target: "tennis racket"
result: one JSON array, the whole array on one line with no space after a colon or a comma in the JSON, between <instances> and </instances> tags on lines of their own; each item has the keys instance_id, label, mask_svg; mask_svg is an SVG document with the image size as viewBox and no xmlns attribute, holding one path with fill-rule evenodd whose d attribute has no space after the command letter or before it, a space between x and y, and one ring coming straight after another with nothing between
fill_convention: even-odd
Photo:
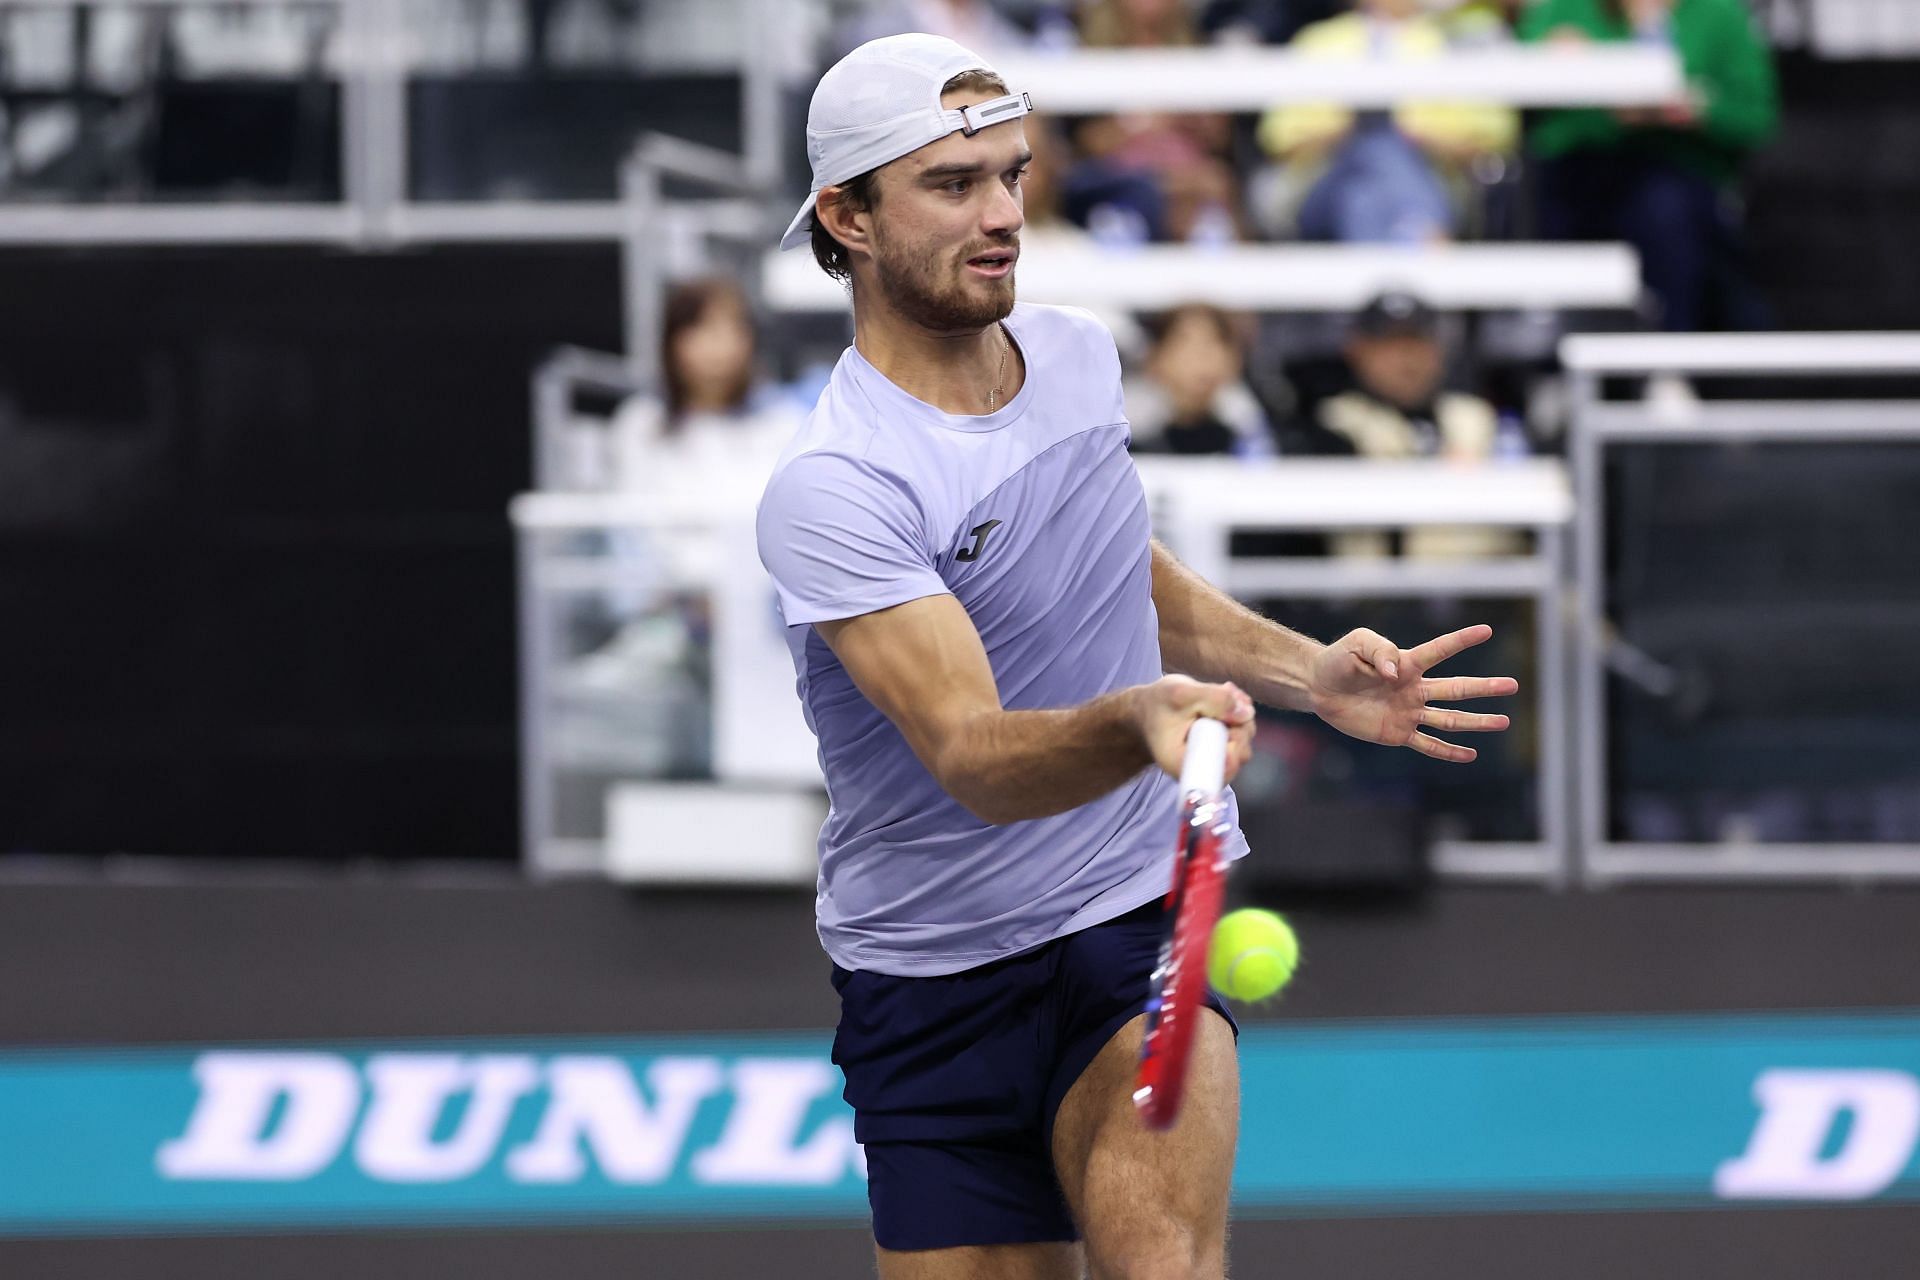
<instances>
[{"instance_id":1,"label":"tennis racket","mask_svg":"<svg viewBox=\"0 0 1920 1280\"><path fill-rule=\"evenodd\" d=\"M1224 721L1202 718L1190 727L1179 783L1180 825L1173 876L1167 901L1168 925L1145 1008L1147 1021L1133 1098L1144 1123L1153 1130L1169 1129L1178 1117L1196 1021L1201 1017L1207 982L1207 952L1221 909L1226 865L1219 850L1227 829L1224 778L1229 733Z\"/></svg>"}]
</instances>

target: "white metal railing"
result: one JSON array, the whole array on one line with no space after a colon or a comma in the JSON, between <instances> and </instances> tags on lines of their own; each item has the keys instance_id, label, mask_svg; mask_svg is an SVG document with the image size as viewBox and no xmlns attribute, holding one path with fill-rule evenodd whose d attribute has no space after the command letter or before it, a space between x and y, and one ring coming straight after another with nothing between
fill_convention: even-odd
<instances>
[{"instance_id":1,"label":"white metal railing","mask_svg":"<svg viewBox=\"0 0 1920 1280\"><path fill-rule=\"evenodd\" d=\"M563 491L574 486L570 436L578 429L574 403L575 396L583 391L621 399L653 390L655 384L639 375L627 359L581 348L568 347L553 354L538 367L533 378L532 399L533 484L537 492Z\"/></svg>"},{"instance_id":2,"label":"white metal railing","mask_svg":"<svg viewBox=\"0 0 1920 1280\"><path fill-rule=\"evenodd\" d=\"M1544 308L1630 309L1641 290L1637 254L1624 244L1466 244L1415 248L1338 244L1244 244L1210 247L1151 245L1124 250L1055 241L1035 234L1027 238L1019 268L1020 296L1026 300L1125 310L1157 310L1189 301L1256 310L1339 311L1355 309L1388 288L1409 289L1433 306L1449 310ZM820 271L808 253L769 251L761 264L765 303L774 310L792 312L845 312L850 306L846 289Z\"/></svg>"},{"instance_id":3,"label":"white metal railing","mask_svg":"<svg viewBox=\"0 0 1920 1280\"><path fill-rule=\"evenodd\" d=\"M1539 826L1537 838L1519 841L1442 840L1434 848L1435 868L1451 877L1565 883L1571 866L1565 742L1562 531L1572 514L1565 468L1551 459L1468 466L1438 462L1384 463L1339 459L1246 463L1228 460L1142 458L1138 464L1157 532L1198 571L1238 595L1302 599L1505 597L1533 602L1537 675L1527 694L1539 724L1535 780ZM605 850L557 820L558 796L579 791L568 774L582 767L557 719L568 656L558 644L567 610L584 599L666 589L709 594L713 683L709 733L718 779L742 787L819 785L813 745L797 715L789 656L778 639L766 641L770 591L753 561L751 522L760 487L749 475L708 476L661 495L535 492L516 499L511 510L519 548L522 658L525 854L530 870L542 875L599 873ZM1534 535L1529 553L1471 561L1362 561L1328 558L1228 556L1228 543L1235 530L1351 530L1464 524L1522 530ZM564 416L565 380L577 374L596 389L618 389L618 366L576 362L551 365L547 411ZM645 562L604 549L644 542L655 549ZM600 778L609 761L589 759Z\"/></svg>"},{"instance_id":4,"label":"white metal railing","mask_svg":"<svg viewBox=\"0 0 1920 1280\"><path fill-rule=\"evenodd\" d=\"M374 247L437 241L619 241L630 229L631 212L621 199L533 201L414 201L408 190L409 155L408 80L424 60L401 0L230 0L241 6L333 12L340 27L326 45L326 70L338 76L341 99L340 155L343 196L335 202L303 204L241 201L89 204L0 202L0 245L316 243ZM777 184L786 133L783 79L794 52L782 46L793 7L782 0L738 0L746 12L739 61L744 152L737 160L755 191L771 194ZM158 19L192 4L185 0L6 0L5 9L131 9Z\"/></svg>"},{"instance_id":5,"label":"white metal railing","mask_svg":"<svg viewBox=\"0 0 1920 1280\"><path fill-rule=\"evenodd\" d=\"M638 374L650 381L658 377L660 327L670 275L704 261L708 237L756 240L773 235L765 197L768 191L739 156L665 135L644 135L622 170L624 308L626 348ZM724 192L735 199L696 210L683 201L667 202L662 185L672 177Z\"/></svg>"},{"instance_id":6,"label":"white metal railing","mask_svg":"<svg viewBox=\"0 0 1920 1280\"><path fill-rule=\"evenodd\" d=\"M1607 673L1643 658L1609 627L1605 559L1608 531L1604 467L1609 449L1619 444L1660 445L1820 443L1842 448L1863 442L1909 441L1920 447L1920 400L1710 400L1677 406L1603 400L1603 378L1656 374L1762 377L1788 387L1795 378L1920 376L1920 335L1879 333L1742 335L1592 335L1567 338L1560 353L1574 383L1571 453L1577 512L1574 525L1575 695L1576 839L1584 880L1589 884L1658 879L1920 879L1920 844L1793 843L1732 839L1713 844L1615 840L1609 826Z\"/></svg>"},{"instance_id":7,"label":"white metal railing","mask_svg":"<svg viewBox=\"0 0 1920 1280\"><path fill-rule=\"evenodd\" d=\"M231 0L260 8L334 12L341 27L327 45L327 68L341 79L343 200L318 206L227 202L44 208L0 203L0 244L322 243L367 246L470 240L620 240L632 222L619 200L416 202L408 194L408 78L427 62L401 0ZM1031 87L1043 111L1253 109L1284 101L1325 100L1365 107L1430 97L1466 97L1521 105L1636 105L1668 100L1680 87L1672 55L1640 49L1567 50L1517 46L1457 51L1431 60L1330 62L1302 58L1288 50L1080 51L1055 55L995 54L996 64ZM740 58L744 172L756 192L774 192L791 132L785 101L796 54L796 5L789 0L739 0L745 13ZM163 16L183 7L182 0L7 0L6 9L101 9Z\"/></svg>"},{"instance_id":8,"label":"white metal railing","mask_svg":"<svg viewBox=\"0 0 1920 1280\"><path fill-rule=\"evenodd\" d=\"M1671 50L1642 46L1590 46L1506 45L1458 50L1434 57L1338 59L1299 54L1290 48L1221 48L1077 51L1070 54L1004 54L993 57L996 68L1017 88L1031 93L1037 111L1062 114L1144 110L1250 112L1281 104L1324 102L1365 109L1423 100L1473 100L1521 107L1654 105L1680 96L1685 87L1678 59Z\"/></svg>"},{"instance_id":9,"label":"white metal railing","mask_svg":"<svg viewBox=\"0 0 1920 1280\"><path fill-rule=\"evenodd\" d=\"M1920 7L1911 0L1755 0L1757 15L1764 21L1776 43L1783 47L1808 47L1824 58L1839 59L1903 58L1920 52Z\"/></svg>"},{"instance_id":10,"label":"white metal railing","mask_svg":"<svg viewBox=\"0 0 1920 1280\"><path fill-rule=\"evenodd\" d=\"M1567 883L1571 872L1571 816L1567 790L1563 532L1574 512L1565 467L1551 458L1467 465L1437 461L1387 462L1356 459L1284 459L1259 465L1230 459L1143 458L1137 460L1158 534L1199 574L1233 595L1313 600L1515 598L1532 602L1535 627L1535 687L1525 691L1539 728L1535 780L1539 833L1534 841L1439 840L1433 850L1435 870L1453 877L1533 880L1558 886ZM1522 554L1466 560L1362 560L1339 558L1232 556L1228 550L1235 531L1395 529L1415 526L1478 526L1531 533L1532 549Z\"/></svg>"},{"instance_id":11,"label":"white metal railing","mask_svg":"<svg viewBox=\"0 0 1920 1280\"><path fill-rule=\"evenodd\" d=\"M1576 374L1687 372L1701 375L1776 374L1791 376L1827 374L1896 374L1920 371L1920 333L1829 333L1569 335L1560 346L1563 367Z\"/></svg>"}]
</instances>

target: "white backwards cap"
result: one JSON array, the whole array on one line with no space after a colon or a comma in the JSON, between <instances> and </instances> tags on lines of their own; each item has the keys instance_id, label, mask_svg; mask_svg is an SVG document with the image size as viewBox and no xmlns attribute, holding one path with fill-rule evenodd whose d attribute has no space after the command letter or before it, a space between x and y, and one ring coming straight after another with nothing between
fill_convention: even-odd
<instances>
[{"instance_id":1,"label":"white backwards cap","mask_svg":"<svg viewBox=\"0 0 1920 1280\"><path fill-rule=\"evenodd\" d=\"M816 197L820 190L870 171L958 130L970 135L989 126L1025 116L1032 108L1026 93L1013 93L962 109L942 110L941 93L946 82L963 71L992 71L986 60L946 37L915 33L872 40L856 48L824 72L812 96L807 121L807 149L812 171L812 189L779 242L782 250L810 243Z\"/></svg>"}]
</instances>

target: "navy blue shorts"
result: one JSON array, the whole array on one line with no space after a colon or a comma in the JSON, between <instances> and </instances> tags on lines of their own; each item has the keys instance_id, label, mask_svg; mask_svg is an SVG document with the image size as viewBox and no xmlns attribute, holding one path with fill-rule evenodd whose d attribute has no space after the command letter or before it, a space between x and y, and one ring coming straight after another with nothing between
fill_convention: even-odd
<instances>
[{"instance_id":1,"label":"navy blue shorts","mask_svg":"<svg viewBox=\"0 0 1920 1280\"><path fill-rule=\"evenodd\" d=\"M843 1006L832 1055L846 1077L845 1098L855 1111L855 1136L865 1147L875 1240L890 1251L1079 1239L1054 1171L1050 1151L1054 1117L1065 1093L1117 1031L1142 1011L1164 929L1164 905L1157 901L1122 916L1011 957L948 976L904 977L834 967L833 980ZM1238 1030L1226 1005L1210 992L1208 1001Z\"/></svg>"}]
</instances>

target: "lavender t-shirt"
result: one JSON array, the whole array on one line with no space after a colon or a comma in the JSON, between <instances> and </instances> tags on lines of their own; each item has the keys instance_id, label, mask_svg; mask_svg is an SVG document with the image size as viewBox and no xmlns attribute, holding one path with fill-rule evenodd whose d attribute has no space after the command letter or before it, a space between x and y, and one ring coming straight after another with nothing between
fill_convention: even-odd
<instances>
[{"instance_id":1,"label":"lavender t-shirt","mask_svg":"<svg viewBox=\"0 0 1920 1280\"><path fill-rule=\"evenodd\" d=\"M814 411L785 450L761 500L757 530L760 556L775 584L807 723L816 736L831 806L819 840L818 929L826 952L842 967L905 975L938 975L978 966L1125 913L1166 892L1177 825L1175 781L1152 766L1104 796L1056 816L989 826L946 794L892 723L863 696L811 623L854 616L940 593L958 597L980 634L1006 709L1064 708L1162 675L1144 493L1130 459L1115 343L1099 321L1077 309L1021 304L1005 322L1026 361L1027 381L1005 408L986 416L949 415L905 393L849 347ZM1231 856L1246 852L1236 825Z\"/></svg>"}]
</instances>

